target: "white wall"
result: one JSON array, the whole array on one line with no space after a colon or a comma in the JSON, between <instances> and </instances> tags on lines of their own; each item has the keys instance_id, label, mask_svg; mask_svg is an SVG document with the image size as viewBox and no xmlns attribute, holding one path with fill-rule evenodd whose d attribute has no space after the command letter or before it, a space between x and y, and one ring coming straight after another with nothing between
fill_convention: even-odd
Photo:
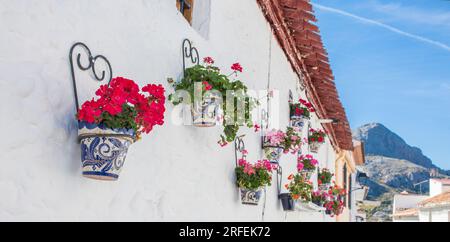
<instances>
[{"instance_id":1,"label":"white wall","mask_svg":"<svg viewBox=\"0 0 450 242\"><path fill-rule=\"evenodd\" d=\"M245 69L242 79L251 89L262 90L268 86L269 44L273 39L270 87L281 91L281 105L280 126L288 125L287 93L289 88L295 90L297 79L280 47L271 35L268 25L255 1L211 1L210 9L209 30L200 35L186 22L175 7L175 1L159 0L130 1L126 0L85 0L71 1L49 0L0 0L0 104L0 123L4 130L0 145L0 195L0 221L26 220L41 221L69 220L92 221L262 221L263 206L251 207L241 205L234 181L234 152L232 147L220 148L216 143L222 128L204 129L173 125L171 121L172 104L167 104L166 126L156 128L153 133L131 147L119 182L109 183L87 180L81 176L80 161L80 148L77 142L77 128L74 116L74 102L68 60L69 47L76 41L84 41L95 54L104 54L110 59L115 76L124 76L133 79L142 85L149 82L161 83L171 91L166 82L167 77L178 77L182 74L181 41L187 37L193 40L203 56L213 56L224 71L234 62L241 62ZM284 213L277 198L275 180L273 186L268 188L265 215L265 221L335 221L318 214ZM252 130L242 129L247 134L246 143L252 161L260 158L260 139ZM334 152L328 140L318 157L322 165L334 170ZM86 100L97 85L84 74L85 80L80 80L80 95ZM281 160L286 176L295 169L294 157L285 157ZM313 118L315 127L318 119Z\"/></svg>"},{"instance_id":2,"label":"white wall","mask_svg":"<svg viewBox=\"0 0 450 242\"><path fill-rule=\"evenodd\" d=\"M421 209L419 213L419 218L420 222L450 222L450 208L445 208L425 209Z\"/></svg>"}]
</instances>

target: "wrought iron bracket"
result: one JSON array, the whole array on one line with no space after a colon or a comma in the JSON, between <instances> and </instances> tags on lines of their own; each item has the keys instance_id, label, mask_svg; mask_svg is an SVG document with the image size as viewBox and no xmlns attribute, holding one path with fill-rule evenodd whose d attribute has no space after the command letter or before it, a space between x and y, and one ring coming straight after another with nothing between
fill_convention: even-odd
<instances>
[{"instance_id":1,"label":"wrought iron bracket","mask_svg":"<svg viewBox=\"0 0 450 242\"><path fill-rule=\"evenodd\" d=\"M69 57L71 68L71 73L74 92L76 108L77 113L80 107L78 96L76 77L75 72L76 66L79 70L84 71L92 70L93 75L95 79L100 82L108 80L108 86L112 79L112 68L110 63L108 59L103 55L99 55L93 56L91 52L87 45L81 42L76 42L71 48L69 53ZM74 63L74 55L76 49L83 49L87 56L88 61L88 65L83 65L81 61L81 54L79 51L76 56L76 63ZM107 64L107 70L101 70L101 74L98 73L99 71L96 64L100 59ZM106 71L110 72L108 77L106 74Z\"/></svg>"},{"instance_id":2,"label":"wrought iron bracket","mask_svg":"<svg viewBox=\"0 0 450 242\"><path fill-rule=\"evenodd\" d=\"M183 77L187 76L186 75L186 59L188 59L190 60L192 64L199 65L200 61L199 52L197 48L193 46L193 43L188 39L184 39L183 42L182 46L183 64Z\"/></svg>"},{"instance_id":3,"label":"wrought iron bracket","mask_svg":"<svg viewBox=\"0 0 450 242\"><path fill-rule=\"evenodd\" d=\"M235 139L235 159L236 167L238 167L238 158L239 160L238 153L239 153L243 156L243 152L245 149L245 144L243 140L243 137L245 136L240 136Z\"/></svg>"},{"instance_id":4,"label":"wrought iron bracket","mask_svg":"<svg viewBox=\"0 0 450 242\"><path fill-rule=\"evenodd\" d=\"M277 181L278 195L282 194L281 193L282 182L283 174L281 165L278 164L277 173Z\"/></svg>"}]
</instances>

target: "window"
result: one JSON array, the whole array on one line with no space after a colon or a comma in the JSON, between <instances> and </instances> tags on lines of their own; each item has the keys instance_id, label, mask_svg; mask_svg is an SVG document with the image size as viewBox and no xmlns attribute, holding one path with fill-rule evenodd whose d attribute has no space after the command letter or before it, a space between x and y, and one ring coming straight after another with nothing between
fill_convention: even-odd
<instances>
[{"instance_id":1,"label":"window","mask_svg":"<svg viewBox=\"0 0 450 242\"><path fill-rule=\"evenodd\" d=\"M344 206L348 207L347 206L347 198L349 193L347 187L347 166L348 165L344 164L343 171L343 188L347 193L347 194L344 198Z\"/></svg>"},{"instance_id":2,"label":"window","mask_svg":"<svg viewBox=\"0 0 450 242\"><path fill-rule=\"evenodd\" d=\"M189 24L194 29L205 39L209 39L209 32L211 16L211 10L212 0L175 0L176 4L177 10L182 13L182 14Z\"/></svg>"},{"instance_id":3,"label":"window","mask_svg":"<svg viewBox=\"0 0 450 242\"><path fill-rule=\"evenodd\" d=\"M179 9L179 10L190 24L192 24L192 20L194 5L194 0L176 0L177 9Z\"/></svg>"},{"instance_id":4,"label":"window","mask_svg":"<svg viewBox=\"0 0 450 242\"><path fill-rule=\"evenodd\" d=\"M353 189L352 176L349 176L349 185L348 200L348 208L351 209L352 207L352 191Z\"/></svg>"}]
</instances>

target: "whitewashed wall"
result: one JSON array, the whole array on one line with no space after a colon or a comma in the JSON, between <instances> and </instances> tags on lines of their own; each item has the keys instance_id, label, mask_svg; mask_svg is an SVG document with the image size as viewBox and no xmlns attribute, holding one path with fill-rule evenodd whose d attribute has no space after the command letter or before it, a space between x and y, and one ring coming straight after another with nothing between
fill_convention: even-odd
<instances>
[{"instance_id":1,"label":"whitewashed wall","mask_svg":"<svg viewBox=\"0 0 450 242\"><path fill-rule=\"evenodd\" d=\"M139 1L119 0L0 0L0 124L3 129L0 157L0 221L28 220L39 221L71 220L84 221L257 221L334 221L320 214L284 213L278 200L275 182L268 190L264 218L262 216L263 206L251 207L241 205L234 182L234 151L232 147L220 148L216 143L222 128L204 129L173 125L171 121L172 104L167 105L166 125L155 129L153 133L131 147L121 178L117 183L106 183L86 179L81 176L79 145L76 141L77 129L74 117L74 103L68 58L69 47L76 41L84 41L95 54L105 54L111 62L116 76L124 76L135 80L142 85L149 82L162 83L170 91L166 81L167 76L178 78L182 74L181 43L185 37L192 39L202 55L215 57L217 64L225 70L234 62L241 62L245 69L242 79L253 89L262 90L269 86L280 91L280 126L285 127L288 123L288 89L295 90L298 79L271 33L269 27L256 2L252 0L212 0L201 9L209 9L198 28L201 35L185 21L175 7L175 0L143 0ZM260 139L252 130L244 129L247 147L253 160L260 159ZM322 165L334 170L335 153L328 140L318 157ZM88 98L97 85L85 75L80 84L81 98ZM286 176L295 170L295 157L285 157L281 160ZM268 82L269 48L271 37L273 46L271 56L271 78ZM314 117L314 126L319 127Z\"/></svg>"}]
</instances>

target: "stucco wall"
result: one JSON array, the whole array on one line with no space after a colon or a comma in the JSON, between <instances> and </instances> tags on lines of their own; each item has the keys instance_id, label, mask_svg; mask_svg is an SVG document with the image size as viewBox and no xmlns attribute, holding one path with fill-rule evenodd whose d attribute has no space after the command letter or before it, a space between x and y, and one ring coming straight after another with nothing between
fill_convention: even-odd
<instances>
[{"instance_id":1,"label":"stucco wall","mask_svg":"<svg viewBox=\"0 0 450 242\"><path fill-rule=\"evenodd\" d=\"M0 0L0 7L0 117L0 124L4 128L0 146L0 195L0 221L26 220L43 221L67 220L96 221L212 221L262 221L263 206L253 207L241 206L234 180L234 151L232 147L220 148L216 143L222 128L203 129L173 124L171 120L172 104L167 104L166 123L131 147L120 181L113 183L93 181L83 178L80 173L80 148L77 142L77 127L74 118L74 103L68 58L69 47L76 41L84 41L95 54L105 54L111 62L115 76L123 76L133 79L142 85L149 82L161 83L170 91L166 77L179 78L182 72L181 43L185 37L192 39L202 55L214 56L217 64L225 71L233 63L239 61L246 69L241 77L251 89L262 90L269 86L280 91L280 127L288 125L288 89L295 90L298 77L292 70L284 54L272 36L268 25L255 1L230 0L226 1L211 1L208 31L199 34L189 25L175 8L175 1L159 0L130 1L126 0L85 0L71 1L49 0ZM267 191L264 221L334 221L320 214L284 213L278 200L275 182ZM248 129L243 129L250 160L260 159L260 137ZM322 166L334 170L335 153L328 140L318 156ZM82 99L89 98L97 84L82 73L79 90ZM295 170L295 157L283 157L281 162L286 176ZM268 82L269 50L270 37L272 41L271 80ZM318 127L317 119L313 117L313 126Z\"/></svg>"}]
</instances>

